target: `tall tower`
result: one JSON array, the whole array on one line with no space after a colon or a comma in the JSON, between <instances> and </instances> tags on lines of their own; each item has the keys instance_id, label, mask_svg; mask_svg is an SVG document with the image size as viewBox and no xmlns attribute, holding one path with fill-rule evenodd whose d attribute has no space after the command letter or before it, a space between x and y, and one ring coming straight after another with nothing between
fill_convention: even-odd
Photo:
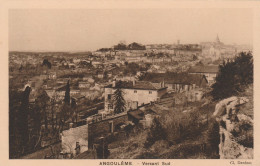
<instances>
[{"instance_id":1,"label":"tall tower","mask_svg":"<svg viewBox=\"0 0 260 166\"><path fill-rule=\"evenodd\" d=\"M216 43L220 43L220 40L218 34L217 35L215 43L216 41Z\"/></svg>"}]
</instances>

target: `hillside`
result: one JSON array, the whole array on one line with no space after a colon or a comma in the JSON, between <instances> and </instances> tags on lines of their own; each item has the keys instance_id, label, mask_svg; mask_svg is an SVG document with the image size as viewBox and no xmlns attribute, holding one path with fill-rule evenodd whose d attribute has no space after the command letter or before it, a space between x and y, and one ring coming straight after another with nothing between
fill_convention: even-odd
<instances>
[{"instance_id":1,"label":"hillside","mask_svg":"<svg viewBox=\"0 0 260 166\"><path fill-rule=\"evenodd\" d=\"M208 147L207 142L208 129L210 128L211 120L210 118L214 111L215 103L208 104L204 104L205 100L204 102L189 104L191 105L176 105L172 108L169 104L168 107L156 106L152 109L157 109L157 112L161 113L160 121L164 129L165 135L165 139L155 140L152 146L146 148L146 143L149 136L150 129L135 128L128 138L125 138L109 144L110 155L109 158L124 159L154 159L158 158L171 159L198 158L218 158L218 155L209 151L210 147Z\"/></svg>"}]
</instances>

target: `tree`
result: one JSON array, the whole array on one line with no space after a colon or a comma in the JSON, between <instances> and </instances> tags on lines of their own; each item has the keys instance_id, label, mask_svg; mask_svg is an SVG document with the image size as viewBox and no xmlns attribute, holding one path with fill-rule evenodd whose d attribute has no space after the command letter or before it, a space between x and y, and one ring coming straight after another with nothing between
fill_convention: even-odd
<instances>
[{"instance_id":1,"label":"tree","mask_svg":"<svg viewBox=\"0 0 260 166\"><path fill-rule=\"evenodd\" d=\"M65 103L60 107L61 110L59 112L59 131L63 131L63 128L66 122L70 117L70 111L71 109L69 105Z\"/></svg>"},{"instance_id":2,"label":"tree","mask_svg":"<svg viewBox=\"0 0 260 166\"><path fill-rule=\"evenodd\" d=\"M78 118L77 108L77 104L75 99L73 98L72 98L71 102L72 116L71 114L72 121L73 123L77 123L78 119L77 116Z\"/></svg>"},{"instance_id":3,"label":"tree","mask_svg":"<svg viewBox=\"0 0 260 166\"><path fill-rule=\"evenodd\" d=\"M45 66L47 66L50 70L52 66L51 63L47 60L49 59L44 59L42 65Z\"/></svg>"},{"instance_id":4,"label":"tree","mask_svg":"<svg viewBox=\"0 0 260 166\"><path fill-rule=\"evenodd\" d=\"M104 71L103 76L104 74L104 79L107 79L108 77L108 72L106 71Z\"/></svg>"},{"instance_id":5,"label":"tree","mask_svg":"<svg viewBox=\"0 0 260 166\"><path fill-rule=\"evenodd\" d=\"M96 147L97 158L100 159L107 159L110 154L110 151L108 149L108 145L107 141L103 140L102 139L102 143L101 141ZM103 139L105 139L104 137Z\"/></svg>"},{"instance_id":6,"label":"tree","mask_svg":"<svg viewBox=\"0 0 260 166\"><path fill-rule=\"evenodd\" d=\"M64 99L65 104L70 105L70 86L69 79L66 86L65 98Z\"/></svg>"},{"instance_id":7,"label":"tree","mask_svg":"<svg viewBox=\"0 0 260 166\"><path fill-rule=\"evenodd\" d=\"M19 136L20 132L19 128L18 121L20 121L19 116L21 104L20 104L23 93L16 90L9 89L9 158L14 158L19 157L20 151L21 151L20 142L20 138Z\"/></svg>"},{"instance_id":8,"label":"tree","mask_svg":"<svg viewBox=\"0 0 260 166\"><path fill-rule=\"evenodd\" d=\"M252 84L253 82L253 58L251 52L245 53L246 52L241 52L239 56L234 59L234 61L223 62L223 64L219 66L219 74L216 78L216 82L212 85L212 89L211 94L213 96L214 100L217 100L225 98L238 94L238 92L242 92L248 84Z\"/></svg>"},{"instance_id":9,"label":"tree","mask_svg":"<svg viewBox=\"0 0 260 166\"><path fill-rule=\"evenodd\" d=\"M218 146L220 142L219 127L219 125L217 121L215 119L210 125L208 130L207 137L208 144L210 145L209 151L214 154L219 154L219 148Z\"/></svg>"},{"instance_id":10,"label":"tree","mask_svg":"<svg viewBox=\"0 0 260 166\"><path fill-rule=\"evenodd\" d=\"M52 131L55 131L56 128L54 120L55 108L55 99L52 98L51 101L51 119Z\"/></svg>"},{"instance_id":11,"label":"tree","mask_svg":"<svg viewBox=\"0 0 260 166\"><path fill-rule=\"evenodd\" d=\"M115 107L114 108L114 113L117 114L125 111L125 101L123 96L123 92L121 88L121 82L122 81L118 82L116 91L114 92L113 99Z\"/></svg>"},{"instance_id":12,"label":"tree","mask_svg":"<svg viewBox=\"0 0 260 166\"><path fill-rule=\"evenodd\" d=\"M39 94L36 99L35 103L39 109L42 115L41 117L44 119L45 130L48 130L48 109L47 111L48 107L50 98L49 97L47 93L43 89L39 89L41 90L38 90L38 94Z\"/></svg>"},{"instance_id":13,"label":"tree","mask_svg":"<svg viewBox=\"0 0 260 166\"><path fill-rule=\"evenodd\" d=\"M32 138L33 137L36 139L34 143L34 148L38 147L39 144L41 140L42 136L41 127L42 123L41 122L43 118L42 111L42 109L39 104L38 105L36 101L36 105L35 103L34 108L32 112L31 111L32 122L33 130L33 134Z\"/></svg>"},{"instance_id":14,"label":"tree","mask_svg":"<svg viewBox=\"0 0 260 166\"><path fill-rule=\"evenodd\" d=\"M19 134L21 138L21 142L20 147L21 145L22 153L27 149L25 149L28 143L29 138L28 129L28 118L29 110L28 112L29 106L29 97L31 90L32 89L28 86L27 86L22 95L21 102L21 106L19 112L18 121L17 125L19 126Z\"/></svg>"}]
</instances>

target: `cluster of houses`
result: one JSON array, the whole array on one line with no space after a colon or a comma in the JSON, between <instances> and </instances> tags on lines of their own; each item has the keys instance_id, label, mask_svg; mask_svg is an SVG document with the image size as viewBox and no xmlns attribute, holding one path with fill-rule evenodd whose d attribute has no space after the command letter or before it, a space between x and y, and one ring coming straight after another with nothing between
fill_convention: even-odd
<instances>
[{"instance_id":1,"label":"cluster of houses","mask_svg":"<svg viewBox=\"0 0 260 166\"><path fill-rule=\"evenodd\" d=\"M185 96L189 102L193 102L200 101L203 97L204 89L208 87L215 78L219 70L215 66L209 71L201 69L202 70L195 70L197 66L190 68L190 72L184 73L147 73L144 78L140 81L130 77L129 80L116 80L104 87L105 91L104 96L104 109L100 110L98 114L88 117L86 121L87 130L81 131L88 133L87 139L88 149L93 149L93 146L100 137L104 138L116 135L129 126L132 126L136 124L142 124L143 127L149 127L152 123L153 116L156 116L157 111L152 108L153 103L161 103L164 99L164 96L168 94L173 94L171 101L174 100L175 104L178 104L178 98L180 94ZM126 111L118 114L114 114L114 104L113 95L118 88L122 90ZM76 146L76 142L82 142L82 145L86 146L86 142L82 141L82 137L72 143L73 147ZM62 134L64 140L66 135ZM68 129L72 131L76 129ZM211 67L205 67L206 69ZM65 146L63 150L66 150Z\"/></svg>"},{"instance_id":2,"label":"cluster of houses","mask_svg":"<svg viewBox=\"0 0 260 166\"><path fill-rule=\"evenodd\" d=\"M212 85L215 81L218 73L218 65L195 65L198 59L209 57L213 60L217 60L222 58L226 55L236 55L236 47L224 45L218 38L213 42L204 42L199 45L195 44L180 44L179 41L175 45L160 44L148 45L144 46L133 43L127 46L127 49L120 49L120 45L112 49L101 49L84 56L65 58L61 58L61 54L58 54L53 57L54 60L50 60L54 68L50 70L46 69L41 75L31 78L26 85L32 88L30 102L34 102L38 88L43 88L49 97L59 101L64 100L68 80L70 84L70 95L75 101L80 103L81 99L88 99L92 100L96 98L104 99L104 107L100 109L93 115L82 118L80 123L76 125L71 125L69 129L62 132L61 135L63 153L77 154L92 148L95 143L95 138L105 137L110 134L119 131L137 123L141 123L146 127L151 125L152 117L157 113L151 106L155 103L159 103L165 100L165 96L172 96L166 100L174 101L175 104L183 104L183 102L196 102L202 100L206 89ZM133 62L141 64L147 63L151 64L148 70L144 72L139 71L136 75L123 75L122 71L113 72L118 67L126 65L126 62L129 63ZM115 103L114 102L114 94L117 89L121 89L123 93L123 97L125 101L125 112L118 114L114 114ZM19 63L16 56L11 56L12 63ZM42 59L31 61L34 63L40 63ZM28 56L29 60L34 58ZM80 145L81 148L77 149Z\"/></svg>"}]
</instances>

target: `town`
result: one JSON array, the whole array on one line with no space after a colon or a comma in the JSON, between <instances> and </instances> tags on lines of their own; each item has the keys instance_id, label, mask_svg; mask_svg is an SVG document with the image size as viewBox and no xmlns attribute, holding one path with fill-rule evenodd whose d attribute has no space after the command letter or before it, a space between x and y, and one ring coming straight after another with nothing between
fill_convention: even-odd
<instances>
[{"instance_id":1,"label":"town","mask_svg":"<svg viewBox=\"0 0 260 166\"><path fill-rule=\"evenodd\" d=\"M225 138L224 130L228 125L223 120L219 122L222 126L221 131L216 129L216 122L212 120L212 116L216 114L216 105L222 99L238 95L227 103L238 102L248 110L245 114L249 117L253 118L252 89L252 78L241 80L246 89L237 94L231 93L224 95L224 89L232 89L233 84L224 85L223 91L215 90L219 84L217 78L225 71L223 66L237 62L243 58L252 57L252 47L248 45L224 44L217 34L214 40L195 44L183 44L178 40L172 44L143 44L135 42L127 44L124 40L109 48L101 48L95 51L83 52L9 52L9 134L10 158L37 159L47 158L52 159L91 159L106 158L110 159L179 158L221 158L221 151L218 147ZM247 130L236 130L236 137L240 138L242 134L247 133L240 141L248 150L252 149L251 139L252 133L252 125L244 118L247 123ZM246 95L245 104L242 104L242 99ZM228 80L232 76L228 75L224 79ZM229 122L234 117L230 113ZM225 153L225 146L223 145L222 153ZM251 72L243 68L244 72ZM246 152L250 156L250 152Z\"/></svg>"}]
</instances>

